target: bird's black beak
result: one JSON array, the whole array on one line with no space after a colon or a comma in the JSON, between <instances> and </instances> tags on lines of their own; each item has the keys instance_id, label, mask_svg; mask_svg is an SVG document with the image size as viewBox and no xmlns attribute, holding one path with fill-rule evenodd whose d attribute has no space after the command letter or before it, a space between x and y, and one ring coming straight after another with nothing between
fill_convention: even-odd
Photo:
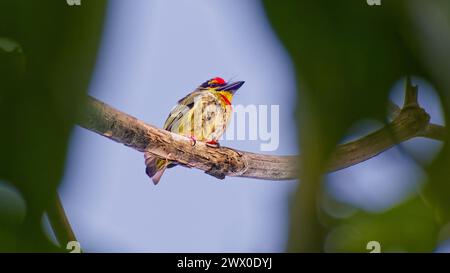
<instances>
[{"instance_id":1,"label":"bird's black beak","mask_svg":"<svg viewBox=\"0 0 450 273\"><path fill-rule=\"evenodd\" d=\"M227 91L232 93L233 94L246 82L242 81L236 81L238 82L229 83L216 89L218 91Z\"/></svg>"}]
</instances>

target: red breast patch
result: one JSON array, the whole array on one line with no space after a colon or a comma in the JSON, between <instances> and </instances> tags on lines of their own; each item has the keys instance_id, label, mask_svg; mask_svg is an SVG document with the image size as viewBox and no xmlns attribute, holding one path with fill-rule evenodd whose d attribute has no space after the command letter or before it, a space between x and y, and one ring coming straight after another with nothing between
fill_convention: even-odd
<instances>
[{"instance_id":1,"label":"red breast patch","mask_svg":"<svg viewBox=\"0 0 450 273\"><path fill-rule=\"evenodd\" d=\"M221 94L220 93L221 98L222 98L226 105L231 105L231 103L225 95Z\"/></svg>"}]
</instances>

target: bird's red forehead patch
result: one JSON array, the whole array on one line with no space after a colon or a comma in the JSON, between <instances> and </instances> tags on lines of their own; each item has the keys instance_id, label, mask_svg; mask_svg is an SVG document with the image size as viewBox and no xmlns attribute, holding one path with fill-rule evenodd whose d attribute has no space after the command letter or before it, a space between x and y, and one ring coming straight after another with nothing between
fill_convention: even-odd
<instances>
[{"instance_id":1,"label":"bird's red forehead patch","mask_svg":"<svg viewBox=\"0 0 450 273\"><path fill-rule=\"evenodd\" d=\"M215 83L220 85L225 84L225 83L224 79L223 79L219 77L216 77L211 80L215 82Z\"/></svg>"}]
</instances>

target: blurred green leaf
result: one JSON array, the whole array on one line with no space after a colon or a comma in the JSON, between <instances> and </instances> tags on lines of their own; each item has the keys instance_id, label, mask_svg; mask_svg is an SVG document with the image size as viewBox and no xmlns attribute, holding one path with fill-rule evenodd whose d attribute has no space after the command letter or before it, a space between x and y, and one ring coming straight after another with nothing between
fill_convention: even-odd
<instances>
[{"instance_id":1,"label":"blurred green leaf","mask_svg":"<svg viewBox=\"0 0 450 273\"><path fill-rule=\"evenodd\" d=\"M429 252L433 251L436 245L439 231L435 214L435 210L427 206L420 197L416 197L386 212L378 214L371 213L359 212L348 219L343 220L332 228L326 239L325 248L326 252L371 252L365 248L368 242L372 241L376 241L380 243L382 252Z\"/></svg>"},{"instance_id":2,"label":"blurred green leaf","mask_svg":"<svg viewBox=\"0 0 450 273\"><path fill-rule=\"evenodd\" d=\"M450 2L445 0L420 1L414 0L409 2L408 13L408 20L405 24L404 31L410 42L415 53L420 59L426 69L431 81L436 88L441 98L446 121L450 120L450 15ZM427 168L430 178L430 183L427 184L425 191L427 199L438 211L440 223L443 224L450 221L450 153L449 140L450 134L447 134L447 140L440 154L433 164Z\"/></svg>"},{"instance_id":3,"label":"blurred green leaf","mask_svg":"<svg viewBox=\"0 0 450 273\"><path fill-rule=\"evenodd\" d=\"M297 74L298 90L298 102L297 117L299 124L300 145L303 158L301 183L293 202L289 251L323 251L326 238L333 227L325 227L319 216L323 213L318 205L318 198L322 193L322 172L329 155L351 125L363 119L385 120L386 106L389 91L394 83L404 75L420 75L436 85L444 101L444 107L448 116L450 82L448 75L450 71L450 44L449 31L443 32L438 30L450 30L450 10L448 1L382 1L382 6L370 6L364 1L356 0L330 1L324 0L310 1L306 0L276 1L264 1L269 19L293 60ZM450 216L450 184L448 180L450 159L447 146L428 172L432 178L429 184L430 194L429 198L434 210L417 212L435 216L437 210L442 210L441 215ZM427 244L418 239L416 247L401 240L401 247L410 250L431 250L436 241L430 240ZM389 226L389 216L378 217L366 215L364 219L370 219L383 225ZM417 236L423 236L431 230L431 225L418 230ZM434 222L433 234L446 221L442 220ZM360 224L363 218L358 221L352 221L348 224L354 227ZM427 7L425 14L429 20L423 18L421 10L422 6ZM408 215L408 211L399 209L398 214ZM433 62L439 63L443 70L437 70ZM371 235L371 228L364 228L364 232ZM355 245L346 249L356 250ZM388 230L383 236L388 238ZM400 217L410 224L405 217Z\"/></svg>"},{"instance_id":4,"label":"blurred green leaf","mask_svg":"<svg viewBox=\"0 0 450 273\"><path fill-rule=\"evenodd\" d=\"M49 206L62 177L69 135L84 98L92 72L101 31L105 1L83 1L81 6L70 6L64 1L0 0L0 118L2 127L0 137L0 178L14 185L26 202L26 217L24 222L11 229L0 231L0 251L55 251L56 249L44 235L41 225L41 221L44 209Z\"/></svg>"}]
</instances>

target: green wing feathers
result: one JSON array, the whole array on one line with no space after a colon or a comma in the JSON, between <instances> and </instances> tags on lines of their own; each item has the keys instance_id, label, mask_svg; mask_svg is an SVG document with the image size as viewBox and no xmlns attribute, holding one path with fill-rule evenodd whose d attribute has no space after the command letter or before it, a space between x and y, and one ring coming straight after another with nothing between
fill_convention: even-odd
<instances>
[{"instance_id":1,"label":"green wing feathers","mask_svg":"<svg viewBox=\"0 0 450 273\"><path fill-rule=\"evenodd\" d=\"M164 125L164 129L184 136L195 137L196 140L203 141L217 140L224 131L230 117L230 109L223 109L217 96L209 91L194 91L179 101L178 105L176 105L170 113Z\"/></svg>"}]
</instances>

